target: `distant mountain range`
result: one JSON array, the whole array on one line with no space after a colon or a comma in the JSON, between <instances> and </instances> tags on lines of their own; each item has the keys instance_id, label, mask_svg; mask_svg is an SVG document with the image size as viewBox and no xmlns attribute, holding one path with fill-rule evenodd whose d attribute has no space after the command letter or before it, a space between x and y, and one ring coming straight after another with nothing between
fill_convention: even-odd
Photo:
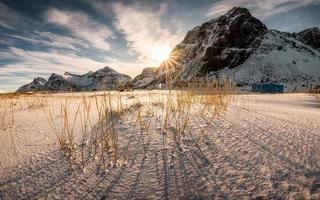
<instances>
[{"instance_id":1,"label":"distant mountain range","mask_svg":"<svg viewBox=\"0 0 320 200\"><path fill-rule=\"evenodd\" d=\"M110 90L118 89L120 87L130 87L134 89L153 88L160 83L166 83L166 78L170 77L173 84L191 81L195 79L203 77L221 80L228 78L232 80L239 85L250 85L258 83L279 83L291 85L297 85L306 83L315 85L320 83L320 32L319 28L313 28L302 31L298 33L288 33L275 30L269 30L262 22L251 15L248 9L239 7L235 7L230 10L226 14L212 20L194 28L188 32L182 42L173 49L168 60L164 61L158 68L147 68L139 75L132 80L129 76L117 72L108 67L81 76L68 73L62 76L53 73L47 82L44 78L36 78L33 82L18 89L18 92L50 90L48 91L77 91Z\"/></svg>"},{"instance_id":2,"label":"distant mountain range","mask_svg":"<svg viewBox=\"0 0 320 200\"><path fill-rule=\"evenodd\" d=\"M16 92L41 91L88 91L111 90L116 90L127 87L132 82L132 78L130 76L116 72L116 71L108 67L103 67L105 68L100 69L95 72L89 72L83 75L77 75L66 72L64 75L53 74L49 77L48 81L40 77L36 78L30 83L19 88Z\"/></svg>"}]
</instances>

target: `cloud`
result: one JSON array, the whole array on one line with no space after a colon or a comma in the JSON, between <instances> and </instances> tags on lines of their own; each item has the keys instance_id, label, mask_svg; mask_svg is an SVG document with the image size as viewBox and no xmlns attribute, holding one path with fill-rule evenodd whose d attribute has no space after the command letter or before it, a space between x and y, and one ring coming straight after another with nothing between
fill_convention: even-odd
<instances>
[{"instance_id":1,"label":"cloud","mask_svg":"<svg viewBox=\"0 0 320 200\"><path fill-rule=\"evenodd\" d=\"M82 39L86 41L91 45L96 48L105 51L110 51L110 44L106 40L112 36L112 31L105 25L98 22L94 20L86 14L81 12L64 11L52 8L45 12L45 17L48 22L65 28L78 38Z\"/></svg>"},{"instance_id":2,"label":"cloud","mask_svg":"<svg viewBox=\"0 0 320 200\"><path fill-rule=\"evenodd\" d=\"M60 48L72 50L76 51L78 47L88 48L88 44L85 40L79 39L44 31L40 28L45 24L41 21L37 21L21 14L12 9L3 3L0 2L0 26L1 30L7 29L11 29L9 32L3 30L2 35L7 38L4 40L0 40L0 44L8 46L14 46L18 44L22 40L29 43L30 47L33 47ZM40 29L42 31L36 31Z\"/></svg>"},{"instance_id":3,"label":"cloud","mask_svg":"<svg viewBox=\"0 0 320 200\"><path fill-rule=\"evenodd\" d=\"M8 35L8 38L12 38L15 40L17 39L25 41L29 43L34 46L41 47L52 48L69 50L78 51L80 47L81 48L89 48L88 44L85 41L70 37L56 34L49 32L45 32L35 31L31 34L26 35L28 36L16 35Z\"/></svg>"},{"instance_id":4,"label":"cloud","mask_svg":"<svg viewBox=\"0 0 320 200\"><path fill-rule=\"evenodd\" d=\"M298 0L270 0L266 1L256 0L225 0L214 3L208 11L206 15L212 17L216 17L224 14L230 9L233 7L238 6L245 7L249 9L253 14L255 16L261 19L265 19L271 17L272 15L287 12L293 9L303 6L311 4L315 2L315 0L302 0L304 1Z\"/></svg>"},{"instance_id":5,"label":"cloud","mask_svg":"<svg viewBox=\"0 0 320 200\"><path fill-rule=\"evenodd\" d=\"M12 25L16 24L17 20L19 17L17 13L7 6L4 3L0 2L0 27L2 27L11 29L13 28Z\"/></svg>"},{"instance_id":6,"label":"cloud","mask_svg":"<svg viewBox=\"0 0 320 200\"><path fill-rule=\"evenodd\" d=\"M143 69L147 66L145 62L143 61L132 62L118 61L114 61L112 62L108 62L108 66L109 66L119 72L122 73L126 74L132 77L133 78L141 73Z\"/></svg>"},{"instance_id":7,"label":"cloud","mask_svg":"<svg viewBox=\"0 0 320 200\"><path fill-rule=\"evenodd\" d=\"M166 3L161 3L159 9L158 13L161 15L162 15L166 14L168 10L168 5L170 4Z\"/></svg>"},{"instance_id":8,"label":"cloud","mask_svg":"<svg viewBox=\"0 0 320 200\"><path fill-rule=\"evenodd\" d=\"M8 64L0 68L0 74L11 72L28 73L50 73L54 72L63 73L66 69L70 69L73 73L82 73L86 72L90 69L95 69L102 66L106 64L106 63L96 61L85 57L81 57L73 53L63 53L53 50L49 52L37 51L27 51L19 48L11 47L8 52L1 52L0 57L3 59L15 59L15 63Z\"/></svg>"},{"instance_id":9,"label":"cloud","mask_svg":"<svg viewBox=\"0 0 320 200\"><path fill-rule=\"evenodd\" d=\"M207 14L207 16L213 16L215 17L220 16L224 14L229 10L231 9L233 5L224 4L216 3L212 6L212 7Z\"/></svg>"},{"instance_id":10,"label":"cloud","mask_svg":"<svg viewBox=\"0 0 320 200\"><path fill-rule=\"evenodd\" d=\"M29 82L34 78L38 76L42 76L46 78L52 73L62 74L66 71L73 73L80 74L87 73L89 70L94 71L107 65L122 73L128 73L133 76L140 72L136 70L139 64L115 60L111 60L107 53L105 56L101 51L105 52L111 49L107 39L116 37L111 31L108 26L100 23L94 20L89 16L82 12L74 12L51 9L45 11L45 21L39 22L31 20L12 10L8 7L0 2L0 10L6 12L0 12L0 28L11 28L15 31L8 33L4 32L2 36L7 38L4 40L0 40L0 44L5 45L0 53L0 89L6 91L13 91L18 87ZM58 34L44 30L38 27L54 24L67 30L67 34L62 32ZM23 32L18 30L24 30Z\"/></svg>"},{"instance_id":11,"label":"cloud","mask_svg":"<svg viewBox=\"0 0 320 200\"><path fill-rule=\"evenodd\" d=\"M0 19L0 27L8 28L9 29L13 29L13 27L9 25L9 24L4 21L2 20L4 19Z\"/></svg>"},{"instance_id":12,"label":"cloud","mask_svg":"<svg viewBox=\"0 0 320 200\"><path fill-rule=\"evenodd\" d=\"M157 62L152 56L152 52L156 49L167 46L172 49L182 38L181 33L174 33L169 30L169 28L164 25L161 20L161 16L167 9L167 5L161 4L159 12L150 8L143 7L137 4L132 5L128 6L121 3L115 3L111 6L115 16L114 23L117 29L122 33L123 33L130 49L140 54L139 61L146 64L143 65L154 65L156 66L160 64L158 60Z\"/></svg>"},{"instance_id":13,"label":"cloud","mask_svg":"<svg viewBox=\"0 0 320 200\"><path fill-rule=\"evenodd\" d=\"M42 40L43 44L48 46L60 48L70 49L74 50L78 50L77 46L84 48L89 48L88 44L84 41L83 40L71 37L60 35L49 32L47 32L35 31L36 34L42 38Z\"/></svg>"},{"instance_id":14,"label":"cloud","mask_svg":"<svg viewBox=\"0 0 320 200\"><path fill-rule=\"evenodd\" d=\"M57 51L51 50L50 52L36 51L29 51L13 47L12 47L6 52L1 52L0 55L1 60L15 60L15 62L6 64L0 67L0 82L6 82L7 84L9 79L14 79L16 87L29 82L35 77L39 76L43 76L47 77L52 73L56 73L63 74L67 70L73 73L83 74L91 70L96 70L106 65L106 62L100 62L93 60L89 58L79 56L73 53L62 53Z\"/></svg>"},{"instance_id":15,"label":"cloud","mask_svg":"<svg viewBox=\"0 0 320 200\"><path fill-rule=\"evenodd\" d=\"M12 9L6 5L4 3L0 2L0 28L4 28L8 29L15 30L18 28L19 28L27 30L34 26L36 24L38 24L35 21L24 16Z\"/></svg>"}]
</instances>

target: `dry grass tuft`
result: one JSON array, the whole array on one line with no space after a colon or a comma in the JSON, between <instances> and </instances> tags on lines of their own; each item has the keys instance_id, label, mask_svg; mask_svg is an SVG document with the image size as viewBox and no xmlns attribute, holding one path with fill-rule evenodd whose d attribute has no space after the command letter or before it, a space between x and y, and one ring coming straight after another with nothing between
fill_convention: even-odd
<instances>
[{"instance_id":1,"label":"dry grass tuft","mask_svg":"<svg viewBox=\"0 0 320 200\"><path fill-rule=\"evenodd\" d=\"M102 94L88 95L83 94L80 99L76 97L77 105L70 105L69 98L61 105L60 113L54 112L47 102L40 101L38 104L45 108L46 116L51 128L55 134L60 148L66 157L70 165L72 171L78 168L86 172L87 165L91 163L95 160L102 166L103 170L108 171L110 167L117 167L127 162L128 157L127 152L129 147L123 148L123 144L119 144L119 133L117 128L124 118L129 119L134 122L131 126L140 135L142 140L149 134L157 134L149 128L154 127L159 125L154 124L159 122L161 127L161 138L163 151L168 148L174 148L179 147L181 141L187 136L191 121L193 120L194 114L201 113L202 117L210 121L220 113L226 111L229 104L233 99L232 95L233 89L231 82L227 81L222 84L213 81L201 80L190 84L186 87L181 89L161 91L162 90L149 91L145 93L134 93L107 92ZM70 98L76 98L71 95ZM37 99L33 102L39 102ZM203 129L202 132L207 131Z\"/></svg>"},{"instance_id":2,"label":"dry grass tuft","mask_svg":"<svg viewBox=\"0 0 320 200\"><path fill-rule=\"evenodd\" d=\"M0 102L0 130L2 130L4 131L8 129L13 128L15 125L15 118L14 113L16 105L16 103L11 99L2 99L1 97Z\"/></svg>"}]
</instances>

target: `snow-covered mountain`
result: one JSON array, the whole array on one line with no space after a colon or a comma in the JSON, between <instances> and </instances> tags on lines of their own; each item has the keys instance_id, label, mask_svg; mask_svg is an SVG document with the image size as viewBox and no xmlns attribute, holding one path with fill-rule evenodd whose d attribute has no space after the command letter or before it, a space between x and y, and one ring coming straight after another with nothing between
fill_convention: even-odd
<instances>
[{"instance_id":1,"label":"snow-covered mountain","mask_svg":"<svg viewBox=\"0 0 320 200\"><path fill-rule=\"evenodd\" d=\"M132 80L129 76L119 73L108 67L93 72L89 72L83 75L76 75L67 72L63 75L52 74L48 81L41 78L36 78L33 82L18 89L19 92L48 90L53 91L82 91L105 90L114 90L124 86L129 86L134 89L143 88L154 88L160 83L166 83L168 79L173 83L184 83L200 77L206 77L210 79L223 80L227 78L232 80L239 85L250 85L258 83L281 83L296 87L302 86L320 85L320 32L319 28L312 28L296 33L287 33L269 29L259 20L252 16L248 9L239 7L235 7L230 10L226 14L212 20L194 28L188 32L182 42L173 49L168 60L164 61L158 68L145 68L142 73Z\"/></svg>"},{"instance_id":2,"label":"snow-covered mountain","mask_svg":"<svg viewBox=\"0 0 320 200\"><path fill-rule=\"evenodd\" d=\"M240 85L249 85L257 83L266 82L290 84L320 84L320 32L318 28L308 29L299 33L287 33L274 30L269 30L262 22L251 15L248 9L245 8L235 7L223 15L190 30L181 43L176 46L172 51L169 59L165 61L150 76L150 72L145 70L131 83L137 88L152 88L158 83L165 83L165 78L170 77L174 83L190 81L195 78L205 76L212 79L223 79L228 78ZM156 77L152 81L151 77Z\"/></svg>"},{"instance_id":3,"label":"snow-covered mountain","mask_svg":"<svg viewBox=\"0 0 320 200\"><path fill-rule=\"evenodd\" d=\"M38 77L36 78L30 83L20 87L17 91L18 92L36 91L41 91L45 89L47 82L44 78Z\"/></svg>"},{"instance_id":4,"label":"snow-covered mountain","mask_svg":"<svg viewBox=\"0 0 320 200\"><path fill-rule=\"evenodd\" d=\"M141 74L135 77L131 85L132 88L134 89L138 88L142 88L146 87L151 84L152 84L152 82L158 78L158 68L145 68Z\"/></svg>"},{"instance_id":5,"label":"snow-covered mountain","mask_svg":"<svg viewBox=\"0 0 320 200\"><path fill-rule=\"evenodd\" d=\"M128 85L132 82L132 78L127 75L119 73L109 67L105 67L94 72L89 72L83 75L79 75L73 74L66 72L64 75L52 74L47 81L43 78L36 78L30 83L19 88L17 92L42 91L88 91L111 90L115 90L123 88Z\"/></svg>"}]
</instances>

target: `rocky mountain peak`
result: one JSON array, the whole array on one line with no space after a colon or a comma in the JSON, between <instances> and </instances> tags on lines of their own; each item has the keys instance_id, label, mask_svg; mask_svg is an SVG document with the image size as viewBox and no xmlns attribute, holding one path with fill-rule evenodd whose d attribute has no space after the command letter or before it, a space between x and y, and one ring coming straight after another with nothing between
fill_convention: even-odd
<instances>
[{"instance_id":1,"label":"rocky mountain peak","mask_svg":"<svg viewBox=\"0 0 320 200\"><path fill-rule=\"evenodd\" d=\"M89 71L88 73L81 75L74 74L67 72L64 73L64 75L61 75L54 73L49 77L48 81L42 78L40 79L35 79L33 82L19 88L16 92L41 91L88 91L111 90L122 89L126 87L126 85L130 84L132 80L130 76L123 74L119 73L107 66L94 72ZM41 82L41 84L38 83Z\"/></svg>"},{"instance_id":2,"label":"rocky mountain peak","mask_svg":"<svg viewBox=\"0 0 320 200\"><path fill-rule=\"evenodd\" d=\"M305 44L306 44L310 46L319 51L320 51L320 31L318 27L312 27L314 28L307 29L296 34L293 35L297 37L296 38Z\"/></svg>"},{"instance_id":3,"label":"rocky mountain peak","mask_svg":"<svg viewBox=\"0 0 320 200\"><path fill-rule=\"evenodd\" d=\"M43 78L42 77L38 77L34 79L33 82L38 84L41 85L45 85L47 81Z\"/></svg>"},{"instance_id":4,"label":"rocky mountain peak","mask_svg":"<svg viewBox=\"0 0 320 200\"><path fill-rule=\"evenodd\" d=\"M226 16L228 16L232 17L244 14L249 15L251 15L250 11L246 8L242 7L234 7L226 13Z\"/></svg>"},{"instance_id":5,"label":"rocky mountain peak","mask_svg":"<svg viewBox=\"0 0 320 200\"><path fill-rule=\"evenodd\" d=\"M319 49L320 45L319 32L319 28L313 28L298 33L295 38L292 34L278 31L270 30L258 19L251 15L248 9L239 7L234 7L225 14L209 21L188 31L183 41L172 50L170 57L175 62L163 62L155 72L151 72L147 70L135 78L132 84L135 88L153 88L159 83L165 83L165 79L169 74L171 82L175 83L186 82L199 77L207 77L217 79L224 77L228 77L241 85L262 82L287 82L297 80L306 81L305 77L313 76L312 80L318 80L320 55L314 49Z\"/></svg>"},{"instance_id":6,"label":"rocky mountain peak","mask_svg":"<svg viewBox=\"0 0 320 200\"><path fill-rule=\"evenodd\" d=\"M105 67L96 71L96 73L103 73L107 74L112 73L119 73L117 72L111 68L107 66L105 66Z\"/></svg>"},{"instance_id":7,"label":"rocky mountain peak","mask_svg":"<svg viewBox=\"0 0 320 200\"><path fill-rule=\"evenodd\" d=\"M245 48L248 45L257 37L262 34L264 34L267 30L266 26L262 22L256 18L252 16L248 9L239 7L234 7L226 14L218 18L218 26L221 28L217 31L223 31L222 36L227 38L228 42L227 44L233 47ZM225 45L225 43L217 43L220 45Z\"/></svg>"},{"instance_id":8,"label":"rocky mountain peak","mask_svg":"<svg viewBox=\"0 0 320 200\"><path fill-rule=\"evenodd\" d=\"M49 78L46 84L45 88L46 90L55 91L78 91L80 90L78 86L75 84L67 80L61 75L53 73Z\"/></svg>"},{"instance_id":9,"label":"rocky mountain peak","mask_svg":"<svg viewBox=\"0 0 320 200\"><path fill-rule=\"evenodd\" d=\"M135 89L136 88L144 88L144 87L149 85L150 83L156 79L159 74L158 73L158 68L146 67L148 68L144 68L141 74L135 77L132 83L131 82L131 87Z\"/></svg>"},{"instance_id":10,"label":"rocky mountain peak","mask_svg":"<svg viewBox=\"0 0 320 200\"><path fill-rule=\"evenodd\" d=\"M38 77L36 78L30 83L21 87L16 91L18 92L35 91L40 91L44 90L45 87L47 82L44 78L40 77Z\"/></svg>"},{"instance_id":11,"label":"rocky mountain peak","mask_svg":"<svg viewBox=\"0 0 320 200\"><path fill-rule=\"evenodd\" d=\"M182 79L189 79L198 76L227 67L232 68L244 62L255 50L259 45L261 41L261 36L267 32L267 28L262 22L251 15L248 9L239 7L235 7L225 14L201 25L188 32L182 43L178 44L172 53L178 55L177 63L183 63L183 65L172 66L181 71L179 72L176 70L176 76L178 76Z\"/></svg>"}]
</instances>

